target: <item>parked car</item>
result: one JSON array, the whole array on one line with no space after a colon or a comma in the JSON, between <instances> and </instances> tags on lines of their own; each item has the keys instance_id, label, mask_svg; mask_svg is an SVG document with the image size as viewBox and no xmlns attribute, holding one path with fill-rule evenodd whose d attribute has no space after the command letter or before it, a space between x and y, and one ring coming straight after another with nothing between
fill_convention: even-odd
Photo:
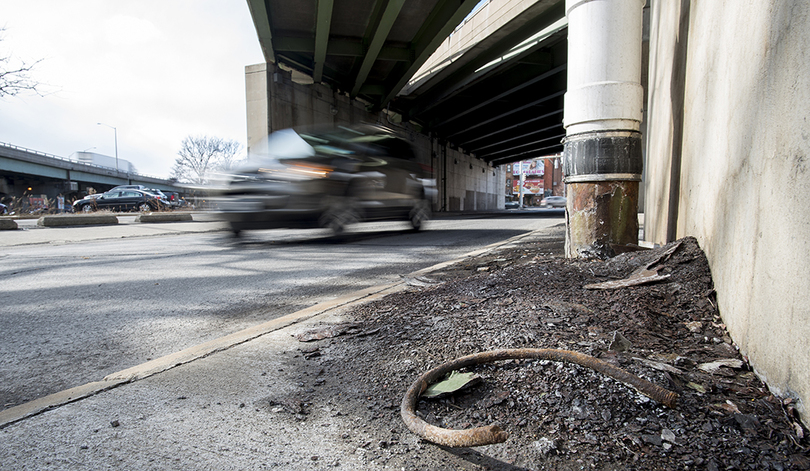
<instances>
[{"instance_id":1,"label":"parked car","mask_svg":"<svg viewBox=\"0 0 810 471\"><path fill-rule=\"evenodd\" d=\"M170 208L171 204L167 195L159 189L153 189L146 189L141 191L147 192L153 195L158 199L162 201L166 207Z\"/></svg>"},{"instance_id":2,"label":"parked car","mask_svg":"<svg viewBox=\"0 0 810 471\"><path fill-rule=\"evenodd\" d=\"M545 207L560 208L566 208L566 198L561 196L547 196L541 200L541 206Z\"/></svg>"},{"instance_id":3,"label":"parked car","mask_svg":"<svg viewBox=\"0 0 810 471\"><path fill-rule=\"evenodd\" d=\"M505 203L505 209L518 209L520 208L520 204L518 202L512 201L510 201Z\"/></svg>"},{"instance_id":4,"label":"parked car","mask_svg":"<svg viewBox=\"0 0 810 471\"><path fill-rule=\"evenodd\" d=\"M142 190L149 191L149 188L143 185L121 185L119 186L114 187L111 189L107 191L111 191L129 189Z\"/></svg>"},{"instance_id":5,"label":"parked car","mask_svg":"<svg viewBox=\"0 0 810 471\"><path fill-rule=\"evenodd\" d=\"M97 197L86 197L73 203L73 208L74 212L92 212L98 210L109 210L118 212L135 210L142 211L153 211L164 209L164 205L154 196L144 191L131 189L123 190L112 190L102 194Z\"/></svg>"},{"instance_id":6,"label":"parked car","mask_svg":"<svg viewBox=\"0 0 810 471\"><path fill-rule=\"evenodd\" d=\"M168 203L168 205L174 208L180 207L181 203L180 196L179 198L179 193L175 192L167 191L163 192L164 197L164 201Z\"/></svg>"},{"instance_id":7,"label":"parked car","mask_svg":"<svg viewBox=\"0 0 810 471\"><path fill-rule=\"evenodd\" d=\"M282 130L268 137L266 154L252 157L247 165L237 170L216 202L224 219L228 222L234 234L253 229L326 227L337 233L342 232L346 226L355 222L377 220L407 220L417 231L429 217L436 186L416 160L414 152L408 141L399 137L391 130L378 126L341 127L298 133L292 130Z\"/></svg>"}]
</instances>

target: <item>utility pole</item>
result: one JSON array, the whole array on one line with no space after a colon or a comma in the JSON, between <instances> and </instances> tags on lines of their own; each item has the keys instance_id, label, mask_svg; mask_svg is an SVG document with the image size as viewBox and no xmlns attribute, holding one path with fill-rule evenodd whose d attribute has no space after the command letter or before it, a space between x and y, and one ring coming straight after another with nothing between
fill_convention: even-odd
<instances>
[{"instance_id":1,"label":"utility pole","mask_svg":"<svg viewBox=\"0 0 810 471\"><path fill-rule=\"evenodd\" d=\"M118 151L117 144L117 128L103 123L98 123L96 124L112 128L114 131L115 155L116 163L116 171L119 171Z\"/></svg>"},{"instance_id":2,"label":"utility pole","mask_svg":"<svg viewBox=\"0 0 810 471\"><path fill-rule=\"evenodd\" d=\"M519 208L523 210L524 192L524 185L525 179L523 162L518 162L520 167L519 174Z\"/></svg>"}]
</instances>

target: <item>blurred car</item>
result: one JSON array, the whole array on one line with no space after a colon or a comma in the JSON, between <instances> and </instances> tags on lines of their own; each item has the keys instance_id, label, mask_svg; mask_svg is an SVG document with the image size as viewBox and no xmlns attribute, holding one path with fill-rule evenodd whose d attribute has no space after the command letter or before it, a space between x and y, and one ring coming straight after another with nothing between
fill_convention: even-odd
<instances>
[{"instance_id":1,"label":"blurred car","mask_svg":"<svg viewBox=\"0 0 810 471\"><path fill-rule=\"evenodd\" d=\"M566 204L566 198L561 196L547 196L541 200L541 206L545 207L560 208L565 208Z\"/></svg>"},{"instance_id":2,"label":"blurred car","mask_svg":"<svg viewBox=\"0 0 810 471\"><path fill-rule=\"evenodd\" d=\"M417 231L430 216L432 199L437 193L436 186L416 160L413 150L409 143L385 127L367 125L297 132L290 129L277 132L268 137L266 151L259 156L252 155L248 162L231 176L217 203L223 217L237 236L244 230L282 228L328 228L338 235L348 225L356 222L380 220L407 220Z\"/></svg>"},{"instance_id":3,"label":"blurred car","mask_svg":"<svg viewBox=\"0 0 810 471\"><path fill-rule=\"evenodd\" d=\"M519 203L514 201L510 201L505 203L505 209L518 209L520 208L520 204Z\"/></svg>"},{"instance_id":4,"label":"blurred car","mask_svg":"<svg viewBox=\"0 0 810 471\"><path fill-rule=\"evenodd\" d=\"M123 190L112 190L102 194L97 197L86 197L73 203L73 208L74 212L92 212L98 210L108 210L117 212L138 210L139 211L155 211L164 209L164 205L154 196L144 191L131 189Z\"/></svg>"}]
</instances>

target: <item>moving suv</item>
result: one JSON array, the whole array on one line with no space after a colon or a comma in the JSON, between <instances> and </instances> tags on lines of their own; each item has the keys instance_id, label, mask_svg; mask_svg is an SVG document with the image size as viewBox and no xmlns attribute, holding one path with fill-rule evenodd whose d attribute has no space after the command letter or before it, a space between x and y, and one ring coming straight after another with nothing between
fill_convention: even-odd
<instances>
[{"instance_id":1,"label":"moving suv","mask_svg":"<svg viewBox=\"0 0 810 471\"><path fill-rule=\"evenodd\" d=\"M338 235L349 225L356 222L382 220L404 220L418 230L429 217L436 192L435 182L417 161L411 145L391 130L380 126L365 125L296 132L290 129L277 132L268 137L266 149L259 155L252 155L249 164L237 170L231 177L217 202L222 216L230 225L232 232L238 236L243 230L281 228L328 228Z\"/></svg>"}]
</instances>

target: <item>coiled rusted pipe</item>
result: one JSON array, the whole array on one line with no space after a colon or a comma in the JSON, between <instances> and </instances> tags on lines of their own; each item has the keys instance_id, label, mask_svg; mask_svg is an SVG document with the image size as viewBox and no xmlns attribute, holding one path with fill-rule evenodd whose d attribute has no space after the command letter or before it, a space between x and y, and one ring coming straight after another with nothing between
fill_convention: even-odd
<instances>
[{"instance_id":1,"label":"coiled rusted pipe","mask_svg":"<svg viewBox=\"0 0 810 471\"><path fill-rule=\"evenodd\" d=\"M428 371L418 378L410 387L403 398L401 405L401 415L409 430L430 442L449 447L469 447L486 445L505 442L509 434L496 425L491 425L463 430L446 429L429 424L418 417L415 412L419 397L429 385L434 383L451 371L481 364L504 360L519 359L539 359L571 363L587 367L622 382L648 397L671 408L675 408L678 395L617 367L588 355L566 350L526 348L522 349L505 349L468 355L446 363Z\"/></svg>"}]
</instances>

